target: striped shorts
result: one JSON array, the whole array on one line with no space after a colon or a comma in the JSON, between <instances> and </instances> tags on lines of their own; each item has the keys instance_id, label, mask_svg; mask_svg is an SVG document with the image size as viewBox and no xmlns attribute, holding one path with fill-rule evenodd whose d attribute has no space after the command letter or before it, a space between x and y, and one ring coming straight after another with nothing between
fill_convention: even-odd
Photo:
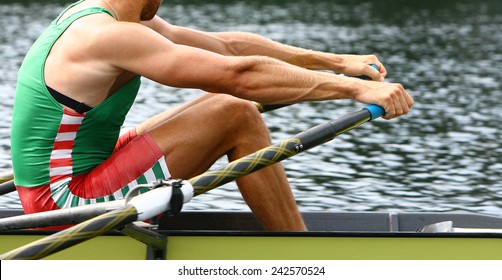
<instances>
[{"instance_id":1,"label":"striped shorts","mask_svg":"<svg viewBox=\"0 0 502 280\"><path fill-rule=\"evenodd\" d=\"M20 199L26 214L32 213L110 201L123 199L132 188L140 184L146 184L161 179L167 179L171 177L163 155L157 144L149 134L136 135L135 129L131 129L121 134L113 153L109 158L89 172L45 185L34 187L17 187Z\"/></svg>"}]
</instances>

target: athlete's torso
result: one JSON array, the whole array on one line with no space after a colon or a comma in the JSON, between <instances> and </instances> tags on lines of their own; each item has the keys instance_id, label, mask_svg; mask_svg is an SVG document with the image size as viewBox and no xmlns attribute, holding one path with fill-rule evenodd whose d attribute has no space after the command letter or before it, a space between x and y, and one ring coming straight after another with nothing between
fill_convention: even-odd
<instances>
[{"instance_id":1,"label":"athlete's torso","mask_svg":"<svg viewBox=\"0 0 502 280\"><path fill-rule=\"evenodd\" d=\"M126 115L133 103L140 86L140 80L137 76L127 81L122 81L124 86L114 91L103 101L98 104L90 111L80 114L66 108L57 102L48 92L45 77L45 64L52 47L71 24L87 16L106 13L111 14L103 8L95 7L80 11L62 20L56 19L34 44L26 56L20 69L17 83L12 125L12 156L16 185L28 187L48 184L62 173L76 175L87 172L110 156L116 143L120 129L124 121ZM57 69L62 72L66 69Z\"/></svg>"}]
</instances>

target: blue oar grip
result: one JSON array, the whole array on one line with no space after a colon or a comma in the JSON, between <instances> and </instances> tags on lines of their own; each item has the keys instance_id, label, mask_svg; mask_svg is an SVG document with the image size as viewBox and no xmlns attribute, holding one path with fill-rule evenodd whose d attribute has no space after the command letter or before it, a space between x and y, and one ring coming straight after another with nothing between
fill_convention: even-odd
<instances>
[{"instance_id":1,"label":"blue oar grip","mask_svg":"<svg viewBox=\"0 0 502 280\"><path fill-rule=\"evenodd\" d=\"M377 105L372 104L365 107L365 109L367 109L369 111L371 120L373 120L382 116L385 115L385 111L382 107ZM378 66L374 64L370 64L370 66L371 66L377 70L379 70ZM365 79L369 79L369 77L365 76L361 76L358 78Z\"/></svg>"},{"instance_id":2,"label":"blue oar grip","mask_svg":"<svg viewBox=\"0 0 502 280\"><path fill-rule=\"evenodd\" d=\"M369 111L371 119L369 120L373 120L382 116L386 114L385 113L384 109L380 106L373 104L369 105L364 108Z\"/></svg>"},{"instance_id":3,"label":"blue oar grip","mask_svg":"<svg viewBox=\"0 0 502 280\"><path fill-rule=\"evenodd\" d=\"M365 75L361 75L363 76L358 76L356 77L364 80L371 80L370 77L369 77ZM375 64L368 64L372 67L377 70L379 70L378 66Z\"/></svg>"}]
</instances>

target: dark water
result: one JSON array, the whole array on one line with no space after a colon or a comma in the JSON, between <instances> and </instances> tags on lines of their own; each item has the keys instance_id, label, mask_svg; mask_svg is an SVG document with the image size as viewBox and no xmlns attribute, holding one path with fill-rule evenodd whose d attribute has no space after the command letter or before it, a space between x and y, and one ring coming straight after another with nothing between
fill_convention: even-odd
<instances>
[{"instance_id":1,"label":"dark water","mask_svg":"<svg viewBox=\"0 0 502 280\"><path fill-rule=\"evenodd\" d=\"M282 42L308 48L339 53L377 54L386 65L389 72L388 80L403 83L415 99L416 105L410 114L400 119L389 121L379 120L356 129L322 146L293 158L284 163L301 211L455 211L502 215L502 91L500 79L502 72L502 1L365 1L356 1L165 1L159 14L174 23L204 30L235 30L255 32ZM59 1L32 1L28 3L0 1L0 109L0 170L11 168L9 133L17 68L30 45L66 3ZM360 103L341 101L300 104L264 115L276 141L360 108ZM141 93L127 120L127 125L132 125L166 108L199 95L198 91L166 88L144 80ZM184 209L248 210L233 183L192 200ZM16 195L0 197L1 207L20 208Z\"/></svg>"}]
</instances>

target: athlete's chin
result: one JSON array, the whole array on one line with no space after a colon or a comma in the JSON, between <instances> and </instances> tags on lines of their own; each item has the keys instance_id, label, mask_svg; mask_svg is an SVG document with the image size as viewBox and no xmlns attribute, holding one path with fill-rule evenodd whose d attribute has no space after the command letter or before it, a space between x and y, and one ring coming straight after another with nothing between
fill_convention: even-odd
<instances>
[{"instance_id":1,"label":"athlete's chin","mask_svg":"<svg viewBox=\"0 0 502 280\"><path fill-rule=\"evenodd\" d=\"M144 21L148 21L154 18L154 17L157 13L159 8L163 1L161 0L152 0L154 1L150 1L144 8L141 14L141 20Z\"/></svg>"},{"instance_id":2,"label":"athlete's chin","mask_svg":"<svg viewBox=\"0 0 502 280\"><path fill-rule=\"evenodd\" d=\"M148 21L153 19L156 14L155 13L153 14L146 14L141 16L141 21Z\"/></svg>"}]
</instances>

